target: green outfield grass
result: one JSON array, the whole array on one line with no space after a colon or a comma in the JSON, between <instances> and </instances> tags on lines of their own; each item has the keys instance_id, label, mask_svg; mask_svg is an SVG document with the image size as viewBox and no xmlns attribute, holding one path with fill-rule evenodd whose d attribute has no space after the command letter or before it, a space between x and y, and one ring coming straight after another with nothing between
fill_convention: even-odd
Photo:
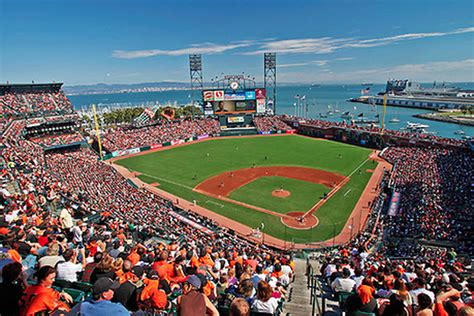
<instances>
[{"instance_id":1,"label":"green outfield grass","mask_svg":"<svg viewBox=\"0 0 474 316\"><path fill-rule=\"evenodd\" d=\"M159 182L159 188L190 201L196 200L199 205L251 227L256 227L265 221L265 232L276 237L296 242L320 241L329 239L341 230L371 176L366 170L375 168L375 163L367 160L370 150L359 147L335 142L292 135L279 137L231 138L221 138L123 159L115 162L129 169L142 173L139 178L148 183ZM254 163L258 166L299 166L320 169L341 174L347 176L352 173L349 181L315 213L320 222L318 226L309 230L286 229L277 217L203 195L192 191L193 187L212 176L228 171L251 167ZM242 201L248 203L250 198L256 206L273 205L270 209L277 212L287 212L272 202L271 196L267 199L253 196L248 190L252 191L252 183L233 192ZM313 194L302 194L294 207L306 206L315 204L319 198L318 193L316 200ZM290 179L284 179L298 182L299 190L310 190L316 184ZM295 194L294 190L288 187L288 190ZM361 171L357 172L358 167Z\"/></svg>"},{"instance_id":2,"label":"green outfield grass","mask_svg":"<svg viewBox=\"0 0 474 316\"><path fill-rule=\"evenodd\" d=\"M237 189L231 193L230 198L239 201L274 211L280 213L285 214L289 212L306 212L315 204L320 200L324 193L328 193L331 190L323 185L295 179L273 176L266 176L258 179L244 186ZM272 190L277 190L280 188L290 191L291 195L284 198L272 196Z\"/></svg>"}]
</instances>

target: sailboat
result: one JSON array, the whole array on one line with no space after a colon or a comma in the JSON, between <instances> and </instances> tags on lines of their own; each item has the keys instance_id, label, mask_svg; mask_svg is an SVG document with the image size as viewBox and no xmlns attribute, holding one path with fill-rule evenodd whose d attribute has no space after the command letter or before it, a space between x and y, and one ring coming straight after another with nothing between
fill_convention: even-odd
<instances>
[{"instance_id":1,"label":"sailboat","mask_svg":"<svg viewBox=\"0 0 474 316\"><path fill-rule=\"evenodd\" d=\"M343 113L342 112L341 118L346 119L352 119L353 117L353 115L348 111Z\"/></svg>"},{"instance_id":2,"label":"sailboat","mask_svg":"<svg viewBox=\"0 0 474 316\"><path fill-rule=\"evenodd\" d=\"M327 115L333 115L333 111L330 109L332 109L332 105L328 105L328 109L330 110L327 111Z\"/></svg>"},{"instance_id":3,"label":"sailboat","mask_svg":"<svg viewBox=\"0 0 474 316\"><path fill-rule=\"evenodd\" d=\"M398 117L398 109L397 107L397 112L395 117L389 120L389 123L400 123L400 119L396 118Z\"/></svg>"},{"instance_id":4,"label":"sailboat","mask_svg":"<svg viewBox=\"0 0 474 316\"><path fill-rule=\"evenodd\" d=\"M338 108L338 100L336 103L336 108L334 110L335 113L339 113L340 111Z\"/></svg>"}]
</instances>

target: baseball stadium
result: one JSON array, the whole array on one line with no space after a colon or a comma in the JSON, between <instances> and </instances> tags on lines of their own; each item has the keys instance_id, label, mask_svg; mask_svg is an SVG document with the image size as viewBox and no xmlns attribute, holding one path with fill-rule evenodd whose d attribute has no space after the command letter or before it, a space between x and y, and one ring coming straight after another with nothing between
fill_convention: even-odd
<instances>
[{"instance_id":1,"label":"baseball stadium","mask_svg":"<svg viewBox=\"0 0 474 316\"><path fill-rule=\"evenodd\" d=\"M0 83L0 163L2 188L0 194L0 315L61 315L254 316L307 315L425 316L473 315L473 216L474 142L470 137L445 138L414 125L418 130L388 128L386 124L387 96L397 102L406 97L408 81L389 80L377 99L383 111L376 124L361 117L337 120L307 115L306 96L296 94L293 108L281 100L277 80L277 52L261 52L263 77L256 79L239 71L226 75L221 68L206 79L199 45L194 45L184 60L189 67L189 80L185 88L172 87L165 92L189 94L187 104L147 102L138 106L112 107L91 103L82 111L75 102L85 95L70 95L62 82ZM85 98L120 99L135 92L124 90L119 93L89 93ZM428 98L453 98L453 89L433 87ZM145 53L117 51L113 53L129 60ZM472 91L462 91L463 105L473 103ZM182 50L165 53L181 59ZM378 46L379 40L368 40L361 44ZM149 50L145 55L164 54L162 50ZM468 33L464 28L450 33L454 35ZM236 42L235 47L246 47L247 43ZM428 35L406 34L419 39ZM331 115L340 110L331 105ZM338 61L353 60L341 56ZM318 61L323 67L330 61ZM398 41L408 36L394 36Z\"/></svg>"}]
</instances>

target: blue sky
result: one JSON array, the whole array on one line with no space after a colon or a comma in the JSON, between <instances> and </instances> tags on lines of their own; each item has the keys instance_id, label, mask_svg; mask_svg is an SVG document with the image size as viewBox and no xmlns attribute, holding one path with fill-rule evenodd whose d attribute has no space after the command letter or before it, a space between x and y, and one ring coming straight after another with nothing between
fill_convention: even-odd
<instances>
[{"instance_id":1,"label":"blue sky","mask_svg":"<svg viewBox=\"0 0 474 316\"><path fill-rule=\"evenodd\" d=\"M383 82L388 78L408 78L418 81L474 81L474 0L378 1L353 0L303 1L231 1L95 0L0 0L0 82L40 82L61 81L68 85L96 83L131 83L157 81L189 81L188 53L203 53L204 80L222 74L245 73L263 80L263 51L277 51L278 82L352 83L367 82Z\"/></svg>"}]
</instances>

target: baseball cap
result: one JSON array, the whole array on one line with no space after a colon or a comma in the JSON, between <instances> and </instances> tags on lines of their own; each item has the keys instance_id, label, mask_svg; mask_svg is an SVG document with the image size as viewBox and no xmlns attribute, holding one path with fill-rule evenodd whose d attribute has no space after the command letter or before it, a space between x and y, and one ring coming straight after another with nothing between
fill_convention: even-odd
<instances>
[{"instance_id":1,"label":"baseball cap","mask_svg":"<svg viewBox=\"0 0 474 316\"><path fill-rule=\"evenodd\" d=\"M198 289L201 287L201 280L195 275L190 275L186 280L187 283L193 286Z\"/></svg>"},{"instance_id":2,"label":"baseball cap","mask_svg":"<svg viewBox=\"0 0 474 316\"><path fill-rule=\"evenodd\" d=\"M131 271L133 274L139 278L143 277L144 271L143 267L139 266L134 266Z\"/></svg>"},{"instance_id":3,"label":"baseball cap","mask_svg":"<svg viewBox=\"0 0 474 316\"><path fill-rule=\"evenodd\" d=\"M92 287L92 290L93 294L100 294L107 291L111 289L114 290L120 287L120 283L109 278L105 277L101 277L96 281Z\"/></svg>"},{"instance_id":4,"label":"baseball cap","mask_svg":"<svg viewBox=\"0 0 474 316\"><path fill-rule=\"evenodd\" d=\"M147 274L148 278L153 279L159 279L159 275L158 272L157 272L154 270L150 270Z\"/></svg>"}]
</instances>

